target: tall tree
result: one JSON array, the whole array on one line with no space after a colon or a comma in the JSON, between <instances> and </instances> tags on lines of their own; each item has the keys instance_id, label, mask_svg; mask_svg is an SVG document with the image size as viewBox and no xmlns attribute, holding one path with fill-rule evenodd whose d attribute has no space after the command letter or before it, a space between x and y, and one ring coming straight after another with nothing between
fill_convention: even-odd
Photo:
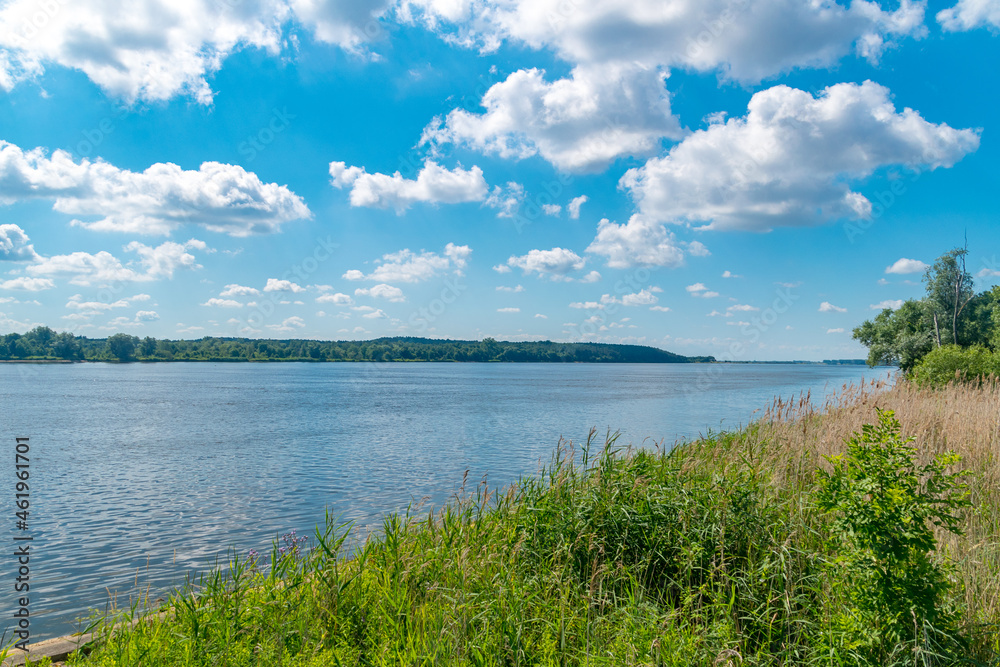
<instances>
[{"instance_id":1,"label":"tall tree","mask_svg":"<svg viewBox=\"0 0 1000 667\"><path fill-rule=\"evenodd\" d=\"M118 333L108 338L106 343L108 351L121 362L131 361L133 359L139 339L128 334Z\"/></svg>"},{"instance_id":2,"label":"tall tree","mask_svg":"<svg viewBox=\"0 0 1000 667\"><path fill-rule=\"evenodd\" d=\"M936 345L941 346L941 329L945 327L947 337L956 345L960 345L960 321L966 308L975 295L972 276L966 269L966 256L968 252L967 247L954 249L942 255L926 272L923 279L927 290L927 297L935 327Z\"/></svg>"}]
</instances>

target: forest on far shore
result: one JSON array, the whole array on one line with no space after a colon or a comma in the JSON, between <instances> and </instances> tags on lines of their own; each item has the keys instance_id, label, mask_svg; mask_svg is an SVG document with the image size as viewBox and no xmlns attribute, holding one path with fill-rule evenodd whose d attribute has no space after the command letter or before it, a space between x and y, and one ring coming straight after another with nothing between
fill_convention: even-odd
<instances>
[{"instance_id":1,"label":"forest on far shore","mask_svg":"<svg viewBox=\"0 0 1000 667\"><path fill-rule=\"evenodd\" d=\"M489 338L479 341L443 340L409 337L393 337L364 341L285 340L207 337L197 340L160 340L150 337L141 338L121 333L102 339L57 332L42 325L24 334L11 333L0 337L0 360L44 360L129 362L134 361L336 361L401 362L412 361L487 362L686 363L715 361L714 357L687 357L649 346L595 343L505 342Z\"/></svg>"}]
</instances>

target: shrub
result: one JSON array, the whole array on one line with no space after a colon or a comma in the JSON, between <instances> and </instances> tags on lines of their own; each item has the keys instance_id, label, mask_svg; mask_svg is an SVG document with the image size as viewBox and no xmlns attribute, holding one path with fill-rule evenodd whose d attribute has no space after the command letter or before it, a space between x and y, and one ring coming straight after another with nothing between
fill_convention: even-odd
<instances>
[{"instance_id":1,"label":"shrub","mask_svg":"<svg viewBox=\"0 0 1000 667\"><path fill-rule=\"evenodd\" d=\"M834 467L831 473L820 471L818 497L820 509L837 512L832 529L842 548L832 572L839 589L847 592L848 608L835 619L845 640L835 647L852 663L884 666L899 664L945 664L962 653L964 642L957 630L957 615L943 603L951 586L947 565L934 560L933 553L936 547L935 527L961 535L959 511L970 505L963 472L950 473L946 470L960 459L949 451L923 466L916 466L912 438L904 439L892 411L879 411L878 425L864 424L861 434L847 440L847 454L829 458Z\"/></svg>"},{"instance_id":2,"label":"shrub","mask_svg":"<svg viewBox=\"0 0 1000 667\"><path fill-rule=\"evenodd\" d=\"M978 346L964 349L953 344L935 349L926 355L913 370L913 380L919 385L936 387L943 386L953 381L980 383L984 377L1000 375L1000 354L991 352L986 348Z\"/></svg>"}]
</instances>

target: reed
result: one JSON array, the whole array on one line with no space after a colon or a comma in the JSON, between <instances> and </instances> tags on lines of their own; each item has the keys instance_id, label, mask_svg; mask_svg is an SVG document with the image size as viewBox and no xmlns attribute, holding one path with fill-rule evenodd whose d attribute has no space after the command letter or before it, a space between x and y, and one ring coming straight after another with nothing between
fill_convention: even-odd
<instances>
[{"instance_id":1,"label":"reed","mask_svg":"<svg viewBox=\"0 0 1000 667\"><path fill-rule=\"evenodd\" d=\"M807 396L793 402L776 401L747 430L717 434L667 450L625 448L614 435L578 444L561 443L548 467L502 490L476 485L435 511L389 515L378 534L350 547L358 533L328 517L310 543L276 544L270 558L240 557L173 595L168 614L112 632L117 616L97 620L102 638L91 653L71 658L72 665L638 665L700 665L715 667L755 665L848 665L850 637L839 636L835 619L847 613L847 596L830 572L838 557L829 515L816 508L817 469L829 467L825 457L843 453L845 438L876 419L875 407L893 410L925 459L949 449L959 453L971 476L972 510L963 517L964 538L940 533L937 554L953 581L946 603L961 621L966 655L939 655L900 645L897 664L1000 664L1000 464L997 460L1000 396L997 386L921 390L904 382L892 387L876 384L848 388L825 406L814 406Z\"/></svg>"}]
</instances>

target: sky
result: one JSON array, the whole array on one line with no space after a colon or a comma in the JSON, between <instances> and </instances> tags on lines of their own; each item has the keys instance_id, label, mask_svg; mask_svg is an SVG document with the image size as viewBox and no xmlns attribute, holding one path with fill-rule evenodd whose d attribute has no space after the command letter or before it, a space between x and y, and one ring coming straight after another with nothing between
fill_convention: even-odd
<instances>
[{"instance_id":1,"label":"sky","mask_svg":"<svg viewBox=\"0 0 1000 667\"><path fill-rule=\"evenodd\" d=\"M733 361L862 358L866 350L850 338L855 325L922 293L921 274L941 254L968 241L968 265L982 290L1000 282L998 245L1000 0L802 2L788 0L134 0L126 11L110 0L0 0L0 334L41 326L97 338L120 332L159 338L230 336L259 338L368 339L384 336L634 343Z\"/></svg>"}]
</instances>

